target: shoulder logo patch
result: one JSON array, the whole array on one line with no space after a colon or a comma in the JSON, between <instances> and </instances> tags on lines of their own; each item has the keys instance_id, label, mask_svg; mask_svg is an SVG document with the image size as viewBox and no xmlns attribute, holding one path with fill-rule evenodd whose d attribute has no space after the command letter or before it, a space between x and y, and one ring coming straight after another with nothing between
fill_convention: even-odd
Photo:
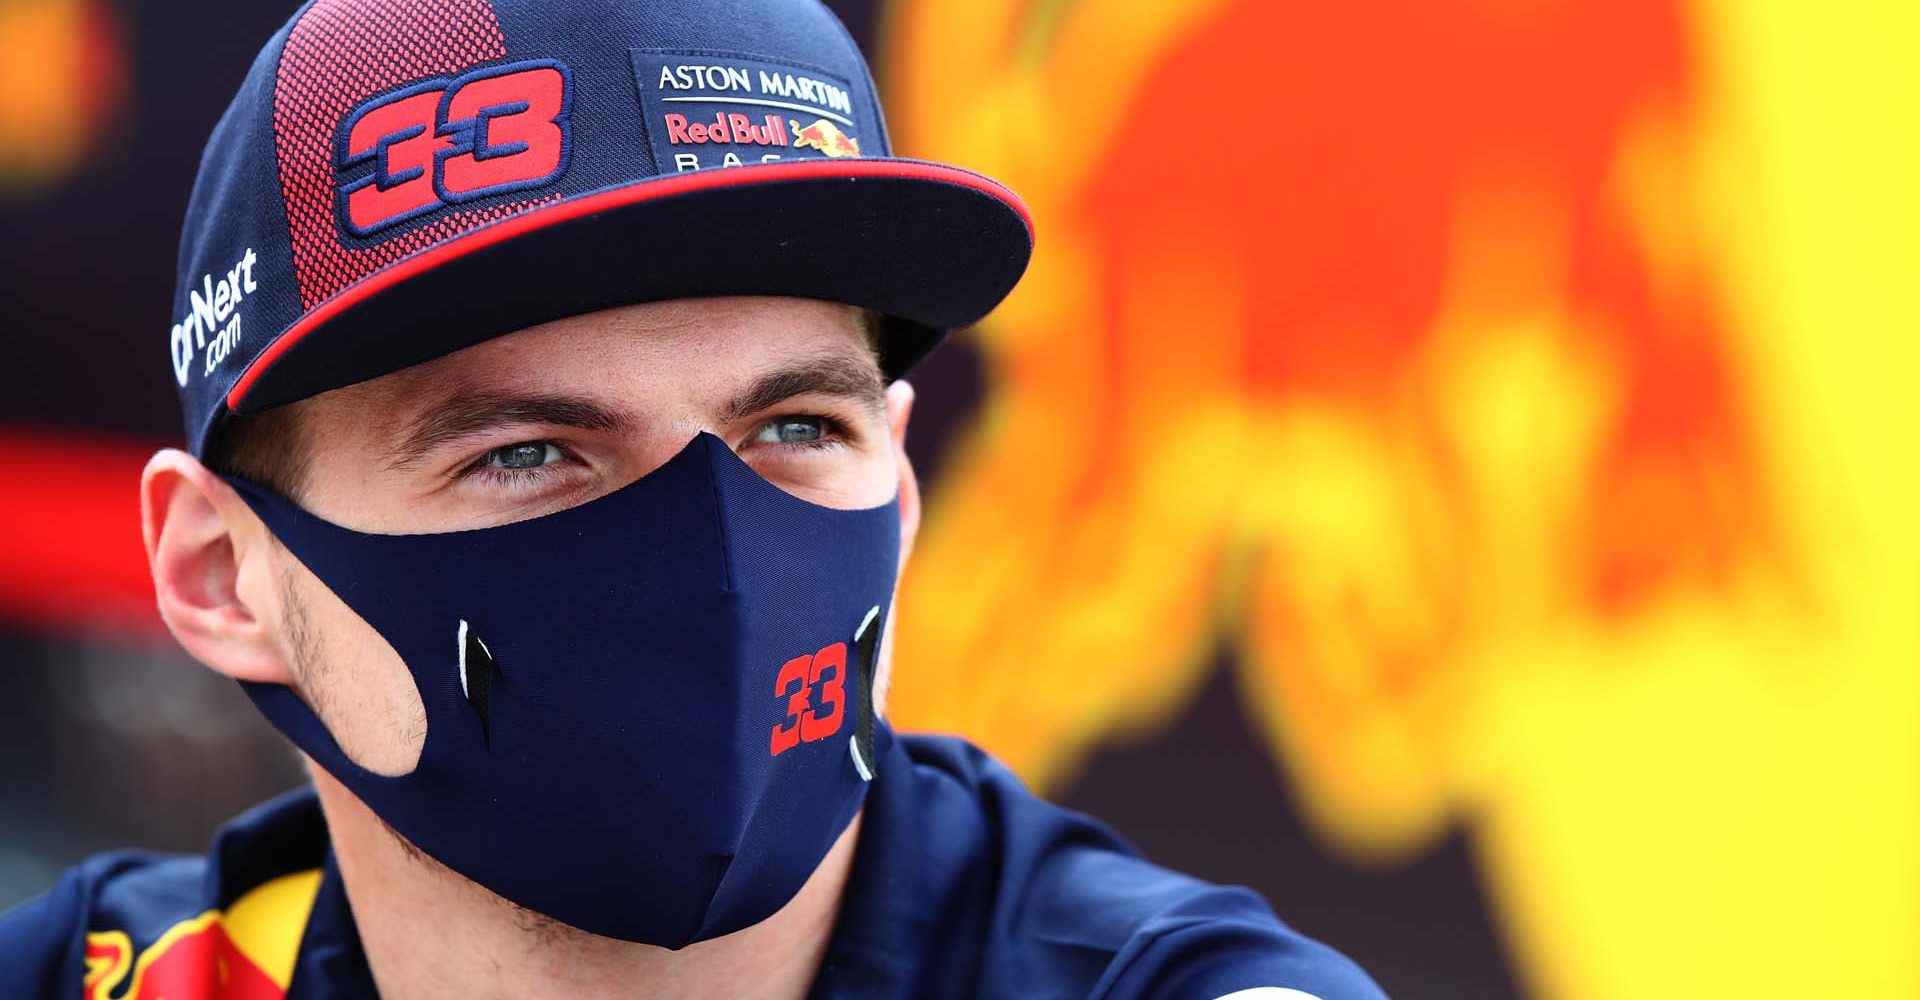
<instances>
[{"instance_id":1,"label":"shoulder logo patch","mask_svg":"<svg viewBox=\"0 0 1920 1000\"><path fill-rule=\"evenodd\" d=\"M212 909L173 925L139 952L127 932L120 930L90 932L86 937L82 996L93 1000L284 1000L298 949L321 877L319 869L285 875L252 889L225 910Z\"/></svg>"}]
</instances>

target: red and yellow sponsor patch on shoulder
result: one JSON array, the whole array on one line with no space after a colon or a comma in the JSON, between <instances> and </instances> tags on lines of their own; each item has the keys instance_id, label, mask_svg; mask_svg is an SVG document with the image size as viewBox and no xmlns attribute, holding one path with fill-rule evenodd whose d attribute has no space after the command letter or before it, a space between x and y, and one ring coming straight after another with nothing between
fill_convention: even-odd
<instances>
[{"instance_id":1,"label":"red and yellow sponsor patch on shoulder","mask_svg":"<svg viewBox=\"0 0 1920 1000\"><path fill-rule=\"evenodd\" d=\"M224 910L212 909L172 926L137 954L128 933L120 930L95 931L87 935L83 1000L283 1000L321 877L318 869L286 875L255 888Z\"/></svg>"}]
</instances>

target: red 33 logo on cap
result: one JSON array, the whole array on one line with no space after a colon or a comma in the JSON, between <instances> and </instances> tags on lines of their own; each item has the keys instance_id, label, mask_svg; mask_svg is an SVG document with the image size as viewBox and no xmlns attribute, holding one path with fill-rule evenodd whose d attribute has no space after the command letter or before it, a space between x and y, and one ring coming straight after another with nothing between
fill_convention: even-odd
<instances>
[{"instance_id":1,"label":"red 33 logo on cap","mask_svg":"<svg viewBox=\"0 0 1920 1000\"><path fill-rule=\"evenodd\" d=\"M371 99L348 116L340 128L336 160L340 173L339 212L342 225L355 235L366 236L443 207L488 196L550 184L566 171L570 153L571 76L563 64L550 60L535 60L482 68L455 78L435 78Z\"/></svg>"}]
</instances>

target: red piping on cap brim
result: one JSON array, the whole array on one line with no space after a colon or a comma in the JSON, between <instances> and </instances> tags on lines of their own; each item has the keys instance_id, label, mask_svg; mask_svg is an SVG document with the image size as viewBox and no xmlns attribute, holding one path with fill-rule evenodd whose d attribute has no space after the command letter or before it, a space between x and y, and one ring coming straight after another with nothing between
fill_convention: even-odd
<instances>
[{"instance_id":1,"label":"red piping on cap brim","mask_svg":"<svg viewBox=\"0 0 1920 1000\"><path fill-rule=\"evenodd\" d=\"M947 165L913 160L821 160L775 164L759 164L700 171L655 178L534 209L470 232L403 259L341 290L305 314L254 360L226 396L225 405L230 412L236 411L253 385L282 354L333 317L385 289L438 266L533 231L614 208L717 188L796 178L877 178L931 180L970 188L1001 201L1017 213L1031 234L1034 225L1023 201L1008 188L980 174Z\"/></svg>"}]
</instances>

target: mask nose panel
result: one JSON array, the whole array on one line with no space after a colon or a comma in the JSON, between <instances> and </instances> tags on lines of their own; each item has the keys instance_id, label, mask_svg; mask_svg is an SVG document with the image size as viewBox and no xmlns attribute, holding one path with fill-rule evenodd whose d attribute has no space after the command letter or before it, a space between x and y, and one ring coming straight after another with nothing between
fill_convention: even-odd
<instances>
[{"instance_id":1,"label":"mask nose panel","mask_svg":"<svg viewBox=\"0 0 1920 1000\"><path fill-rule=\"evenodd\" d=\"M723 444L713 453L713 474L731 571L740 599L743 675L750 679L741 692L744 737L733 747L749 815L741 827L743 840L701 928L702 939L725 934L759 921L797 893L818 862L793 865L785 842L807 844L822 857L852 819L864 797L865 783L852 750L869 699L857 635L873 608L888 603L898 562L899 518L897 499L872 509L840 510L813 504L771 485ZM821 790L829 790L833 808L820 808ZM877 635L877 620L867 630Z\"/></svg>"},{"instance_id":2,"label":"mask nose panel","mask_svg":"<svg viewBox=\"0 0 1920 1000\"><path fill-rule=\"evenodd\" d=\"M869 609L889 601L898 551L897 506L840 512L804 502L763 481L719 439L702 433L658 470L613 493L556 514L488 529L428 535L371 535L332 525L249 483L234 483L278 538L400 654L419 688L429 722L420 766L399 778L377 776L352 764L297 695L278 685L246 685L267 717L421 850L511 901L594 933L674 947L759 922L792 898L857 809L865 788L847 747L856 725L854 633ZM796 733L794 745L774 754L782 729Z\"/></svg>"}]
</instances>

